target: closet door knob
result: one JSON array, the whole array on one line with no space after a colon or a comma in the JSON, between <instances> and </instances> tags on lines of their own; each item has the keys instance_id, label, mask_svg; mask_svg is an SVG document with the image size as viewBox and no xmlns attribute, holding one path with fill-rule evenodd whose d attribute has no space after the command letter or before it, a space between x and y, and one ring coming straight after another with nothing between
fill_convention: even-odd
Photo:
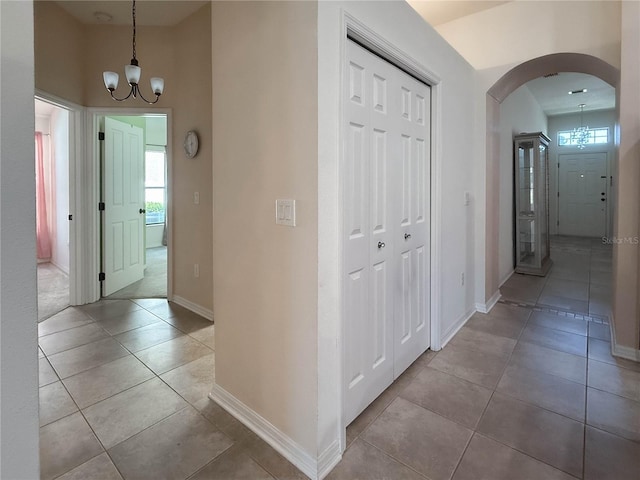
<instances>
[{"instance_id":1,"label":"closet door knob","mask_svg":"<svg viewBox=\"0 0 640 480\"><path fill-rule=\"evenodd\" d=\"M140 215L141 214L147 213L146 212L146 210L141 208L139 210Z\"/></svg>"},{"instance_id":2,"label":"closet door knob","mask_svg":"<svg viewBox=\"0 0 640 480\"><path fill-rule=\"evenodd\" d=\"M386 246L384 242L379 241L378 244L378 249L381 249L385 247Z\"/></svg>"},{"instance_id":3,"label":"closet door knob","mask_svg":"<svg viewBox=\"0 0 640 480\"><path fill-rule=\"evenodd\" d=\"M407 240L411 238L411 234L405 233L404 235L404 239Z\"/></svg>"}]
</instances>

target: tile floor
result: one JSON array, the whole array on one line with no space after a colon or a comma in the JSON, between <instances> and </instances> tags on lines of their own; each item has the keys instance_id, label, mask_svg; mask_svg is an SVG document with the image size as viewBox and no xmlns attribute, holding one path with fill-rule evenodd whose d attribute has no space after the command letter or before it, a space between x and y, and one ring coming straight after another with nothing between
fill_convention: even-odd
<instances>
[{"instance_id":1,"label":"tile floor","mask_svg":"<svg viewBox=\"0 0 640 480\"><path fill-rule=\"evenodd\" d=\"M499 302L488 315L476 313L441 352L427 351L347 428L347 451L328 479L532 480L548 479L637 480L640 470L640 364L615 358L610 353L608 324L598 309L607 299L590 292L595 280L607 267L607 253L589 245L589 263L561 259L585 254L575 252L576 245L568 241L552 250L560 260L533 298L525 286L512 286L523 306ZM306 477L258 437L206 397L213 380L214 325L181 308L156 300L106 301L80 308L70 308L40 324L41 478L82 479L302 479ZM562 308L552 296L594 304L592 316ZM543 303L539 301L552 278L587 284L589 293L584 300L584 288L552 282ZM517 281L537 283L528 277ZM570 268L581 269L581 277Z\"/></svg>"}]
</instances>

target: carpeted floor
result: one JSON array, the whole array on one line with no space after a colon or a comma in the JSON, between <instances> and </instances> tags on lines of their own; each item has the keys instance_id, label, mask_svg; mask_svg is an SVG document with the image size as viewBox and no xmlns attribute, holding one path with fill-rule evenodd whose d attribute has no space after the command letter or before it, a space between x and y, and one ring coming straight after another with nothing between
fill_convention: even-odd
<instances>
[{"instance_id":1,"label":"carpeted floor","mask_svg":"<svg viewBox=\"0 0 640 480\"><path fill-rule=\"evenodd\" d=\"M39 263L37 269L38 301L38 320L39 322L63 310L69 306L69 280L68 275L50 263Z\"/></svg>"},{"instance_id":2,"label":"carpeted floor","mask_svg":"<svg viewBox=\"0 0 640 480\"><path fill-rule=\"evenodd\" d=\"M104 298L111 299L154 298L155 297L166 297L167 293L167 247L162 247L150 248L146 250L146 262L147 266L144 273L144 278Z\"/></svg>"}]
</instances>

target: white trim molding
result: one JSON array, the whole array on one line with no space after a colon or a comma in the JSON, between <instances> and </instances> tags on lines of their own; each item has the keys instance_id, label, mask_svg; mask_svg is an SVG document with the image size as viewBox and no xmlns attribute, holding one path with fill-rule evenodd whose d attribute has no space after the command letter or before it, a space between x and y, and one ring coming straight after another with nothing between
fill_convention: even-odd
<instances>
[{"instance_id":1,"label":"white trim molding","mask_svg":"<svg viewBox=\"0 0 640 480\"><path fill-rule=\"evenodd\" d=\"M476 303L476 310L481 313L489 313L495 305L501 298L501 294L498 289L486 303Z\"/></svg>"},{"instance_id":2,"label":"white trim molding","mask_svg":"<svg viewBox=\"0 0 640 480\"><path fill-rule=\"evenodd\" d=\"M452 339L459 330L463 327L476 311L472 308L465 313L446 331L441 339L440 343L442 348L444 348L448 342Z\"/></svg>"},{"instance_id":3,"label":"white trim molding","mask_svg":"<svg viewBox=\"0 0 640 480\"><path fill-rule=\"evenodd\" d=\"M331 470L341 459L338 441L334 442L316 459L294 440L216 383L215 382L209 395L210 399L214 401L266 442L293 464L312 480L319 480Z\"/></svg>"},{"instance_id":4,"label":"white trim molding","mask_svg":"<svg viewBox=\"0 0 640 480\"><path fill-rule=\"evenodd\" d=\"M173 295L171 301L209 320L213 322L213 311L188 300L182 297L177 295Z\"/></svg>"},{"instance_id":5,"label":"white trim molding","mask_svg":"<svg viewBox=\"0 0 640 480\"><path fill-rule=\"evenodd\" d=\"M640 362L640 349L635 349L631 347L624 346L617 343L615 331L615 323L613 320L613 315L609 315L610 320L611 346L611 351L612 355L621 358L637 362Z\"/></svg>"}]
</instances>

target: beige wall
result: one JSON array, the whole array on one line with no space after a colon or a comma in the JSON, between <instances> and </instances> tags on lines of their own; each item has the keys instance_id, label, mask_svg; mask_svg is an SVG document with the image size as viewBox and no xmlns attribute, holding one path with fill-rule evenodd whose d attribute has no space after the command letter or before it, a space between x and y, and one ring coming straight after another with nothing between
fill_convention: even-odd
<instances>
[{"instance_id":1,"label":"beige wall","mask_svg":"<svg viewBox=\"0 0 640 480\"><path fill-rule=\"evenodd\" d=\"M80 105L84 103L84 75L83 66L86 59L86 53L84 37L84 27L54 2L48 1L34 1L34 40L35 62L35 84L38 89L65 99Z\"/></svg>"},{"instance_id":2,"label":"beige wall","mask_svg":"<svg viewBox=\"0 0 640 480\"><path fill-rule=\"evenodd\" d=\"M317 4L308 2L215 2L212 16L213 73L214 189L214 315L216 323L216 384L233 395L291 438L312 456L316 456L317 409L317 273L318 209L317 164ZM293 228L275 225L275 201L279 197L296 199L297 226Z\"/></svg>"},{"instance_id":3,"label":"beige wall","mask_svg":"<svg viewBox=\"0 0 640 480\"><path fill-rule=\"evenodd\" d=\"M53 2L35 2L35 38L36 88L85 106L130 109L145 109L152 112L154 108L172 109L172 169L170 173L171 217L173 224L173 276L174 294L208 310L212 310L212 148L211 110L202 106L211 104L211 8L208 4L174 27L153 27L137 26L137 55L142 69L141 90L147 98L153 97L149 83L150 76L162 76L165 80L165 92L155 106L149 106L138 100L116 103L109 96L103 84L102 75L103 70L112 70L120 74L120 81L116 96L125 96L127 84L123 68L131 59L131 26L81 25ZM187 159L182 148L184 135L191 129L197 130L200 137L200 153L193 159ZM193 205L193 195L197 190L200 194L200 205ZM194 263L199 263L200 274L198 279L194 277Z\"/></svg>"},{"instance_id":4,"label":"beige wall","mask_svg":"<svg viewBox=\"0 0 640 480\"><path fill-rule=\"evenodd\" d=\"M638 186L640 179L640 118L637 113L640 106L640 65L637 60L640 49L640 2L623 2L622 29L622 44L620 94L620 135L618 171L619 180L617 192L619 200L614 225L614 235L621 239L637 239L640 234L640 190ZM640 297L640 257L637 244L624 243L614 246L614 263L613 308L616 342L621 346L635 349L639 348L640 313L638 304Z\"/></svg>"}]
</instances>

